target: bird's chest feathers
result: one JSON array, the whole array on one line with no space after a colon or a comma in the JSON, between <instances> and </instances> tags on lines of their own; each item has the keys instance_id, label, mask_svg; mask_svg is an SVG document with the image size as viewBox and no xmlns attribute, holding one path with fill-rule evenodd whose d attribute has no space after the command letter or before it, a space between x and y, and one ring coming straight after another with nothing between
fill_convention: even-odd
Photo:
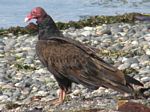
<instances>
[{"instance_id":1,"label":"bird's chest feathers","mask_svg":"<svg viewBox=\"0 0 150 112\"><path fill-rule=\"evenodd\" d=\"M64 44L58 43L54 41L38 41L36 47L36 51L39 58L42 62L49 62L49 64L53 63L55 64L59 63L63 63L63 62L67 61L67 59L71 56L70 52L70 48L68 45L68 47Z\"/></svg>"}]
</instances>

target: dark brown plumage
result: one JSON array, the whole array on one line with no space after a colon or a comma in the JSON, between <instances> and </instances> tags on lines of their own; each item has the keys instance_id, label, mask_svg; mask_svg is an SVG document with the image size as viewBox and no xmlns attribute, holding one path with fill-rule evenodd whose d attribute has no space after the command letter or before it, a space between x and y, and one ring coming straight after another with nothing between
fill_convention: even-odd
<instances>
[{"instance_id":1,"label":"dark brown plumage","mask_svg":"<svg viewBox=\"0 0 150 112\"><path fill-rule=\"evenodd\" d=\"M115 90L123 93L124 92L133 94L135 93L132 84L143 86L143 84L131 77L123 74L121 71L105 62L99 57L96 54L94 50L87 46L81 43L69 38L63 36L61 32L59 31L51 17L41 8L36 6L26 18L25 20L28 21L31 19L37 19L37 23L39 28L39 39L36 46L36 51L39 58L43 65L48 68L48 69L54 76L59 85L61 91L60 92L59 99L57 103L62 103L65 97L65 94L71 87L72 82L86 86L87 88L96 89L102 86L107 88L111 88Z\"/></svg>"}]
</instances>

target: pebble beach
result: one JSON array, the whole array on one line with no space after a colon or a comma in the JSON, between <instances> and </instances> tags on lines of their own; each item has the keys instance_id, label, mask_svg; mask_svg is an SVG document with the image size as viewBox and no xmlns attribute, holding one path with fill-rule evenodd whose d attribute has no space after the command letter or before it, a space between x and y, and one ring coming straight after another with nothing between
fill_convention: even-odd
<instances>
[{"instance_id":1,"label":"pebble beach","mask_svg":"<svg viewBox=\"0 0 150 112\"><path fill-rule=\"evenodd\" d=\"M94 109L88 112L113 112L117 111L117 106L118 98L124 96L124 95L110 89L106 89L101 87L97 90L92 91L80 85L73 84L72 92L68 94L65 102L61 105L56 107L51 105L48 101L53 99L57 97L58 90L58 86L52 74L45 68L43 66L36 55L35 50L35 46L37 39L37 35L31 36L33 35L25 34L14 35L11 33L7 33L9 34L0 36L0 100L0 108L1 112L86 112L86 110ZM72 38L85 44L93 47L97 49L97 53L102 59L116 67L121 70L126 74L131 76L140 81L144 84L144 87L150 87L150 22L141 22L137 21L134 23L125 23L103 24L98 26L92 27L85 27L80 29L70 28L61 31L67 37ZM145 99L136 99L138 100L130 99L135 102L139 102L149 107L150 107L150 98ZM149 90L146 94L150 94Z\"/></svg>"}]
</instances>

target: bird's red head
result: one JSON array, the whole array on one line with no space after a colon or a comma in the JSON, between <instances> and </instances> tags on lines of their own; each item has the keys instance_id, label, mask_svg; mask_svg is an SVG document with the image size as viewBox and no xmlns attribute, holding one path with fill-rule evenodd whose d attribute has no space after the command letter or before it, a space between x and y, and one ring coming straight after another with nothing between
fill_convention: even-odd
<instances>
[{"instance_id":1,"label":"bird's red head","mask_svg":"<svg viewBox=\"0 0 150 112\"><path fill-rule=\"evenodd\" d=\"M35 19L40 20L41 19L46 15L47 15L44 9L40 7L35 7L37 8L32 9L32 11L26 16L25 21L26 22L30 21L31 19Z\"/></svg>"}]
</instances>

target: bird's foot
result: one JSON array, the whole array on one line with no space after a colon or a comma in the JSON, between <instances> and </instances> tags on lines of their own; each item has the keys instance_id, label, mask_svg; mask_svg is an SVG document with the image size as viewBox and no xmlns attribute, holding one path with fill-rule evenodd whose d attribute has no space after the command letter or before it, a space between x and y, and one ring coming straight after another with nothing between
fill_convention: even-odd
<instances>
[{"instance_id":1,"label":"bird's foot","mask_svg":"<svg viewBox=\"0 0 150 112\"><path fill-rule=\"evenodd\" d=\"M57 106L63 103L65 99L66 94L64 90L60 89L59 94L59 98L58 98L51 100L50 99L50 104L54 106Z\"/></svg>"},{"instance_id":2,"label":"bird's foot","mask_svg":"<svg viewBox=\"0 0 150 112\"><path fill-rule=\"evenodd\" d=\"M58 98L54 99L49 101L49 102L51 106L57 106L63 103L63 101L62 101Z\"/></svg>"}]
</instances>

